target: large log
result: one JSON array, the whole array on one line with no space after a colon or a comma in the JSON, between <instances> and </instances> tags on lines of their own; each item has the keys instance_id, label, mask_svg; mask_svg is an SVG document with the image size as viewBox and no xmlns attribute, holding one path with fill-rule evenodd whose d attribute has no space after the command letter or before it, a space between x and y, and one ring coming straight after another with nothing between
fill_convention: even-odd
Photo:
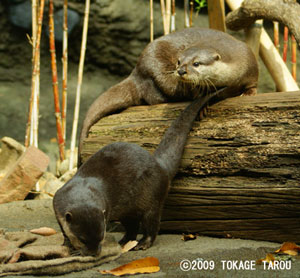
<instances>
[{"instance_id":1,"label":"large log","mask_svg":"<svg viewBox=\"0 0 300 278\"><path fill-rule=\"evenodd\" d=\"M175 232L198 232L205 235L225 236L276 241L300 241L300 91L296 92L260 94L256 96L244 96L226 100L211 107L208 116L200 122L195 122L186 146L179 171L173 183L163 211L161 230ZM165 130L188 103L172 103L152 106L140 106L132 107L120 113L106 117L93 126L82 150L83 161L103 146L116 141L124 141L136 143L152 152L159 142Z\"/></svg>"}]
</instances>

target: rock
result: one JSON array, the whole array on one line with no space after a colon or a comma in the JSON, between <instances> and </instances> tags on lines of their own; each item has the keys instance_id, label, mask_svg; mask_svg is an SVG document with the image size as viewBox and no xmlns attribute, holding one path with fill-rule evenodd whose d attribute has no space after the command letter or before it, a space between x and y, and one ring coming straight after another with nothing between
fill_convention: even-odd
<instances>
[{"instance_id":1,"label":"rock","mask_svg":"<svg viewBox=\"0 0 300 278\"><path fill-rule=\"evenodd\" d=\"M57 164L57 176L61 176L65 174L65 173L69 171L69 164L70 150L66 150L66 158L65 160L61 162L58 159ZM73 169L77 166L77 154L78 150L76 147L75 152L75 154L73 164L72 170Z\"/></svg>"},{"instance_id":2,"label":"rock","mask_svg":"<svg viewBox=\"0 0 300 278\"><path fill-rule=\"evenodd\" d=\"M49 157L37 148L30 146L21 156L17 161L11 168L7 173L0 183L0 204L12 201L20 200L24 200L25 198L46 170L49 163Z\"/></svg>"},{"instance_id":3,"label":"rock","mask_svg":"<svg viewBox=\"0 0 300 278\"><path fill-rule=\"evenodd\" d=\"M39 180L40 192L36 195L34 199L52 199L53 195L49 194L49 192L45 189L47 184L50 180L57 180L57 179L53 173L49 172L45 172L41 178Z\"/></svg>"},{"instance_id":4,"label":"rock","mask_svg":"<svg viewBox=\"0 0 300 278\"><path fill-rule=\"evenodd\" d=\"M31 30L32 18L32 11L30 0L22 2L18 1L9 1L12 2L9 6L9 18L11 23L18 27L25 28L23 29Z\"/></svg>"},{"instance_id":5,"label":"rock","mask_svg":"<svg viewBox=\"0 0 300 278\"><path fill-rule=\"evenodd\" d=\"M44 185L41 185L41 193L34 199L48 199L53 198L53 197L58 189L59 189L69 180L73 177L77 170L77 168L75 168L69 171L68 171L62 176L59 179L54 176L53 174L49 173L43 177L43 178L47 177L48 179Z\"/></svg>"},{"instance_id":6,"label":"rock","mask_svg":"<svg viewBox=\"0 0 300 278\"><path fill-rule=\"evenodd\" d=\"M0 176L4 176L8 170L12 167L23 153L25 151L25 147L21 144L12 138L8 137L2 137L1 142L2 148L0 154Z\"/></svg>"},{"instance_id":7,"label":"rock","mask_svg":"<svg viewBox=\"0 0 300 278\"><path fill-rule=\"evenodd\" d=\"M37 199L46 199L53 198L53 195L54 197L56 191L61 187L62 187L64 183L59 180L60 179L54 178L49 180L48 180L44 187L43 186L41 194L38 197Z\"/></svg>"},{"instance_id":8,"label":"rock","mask_svg":"<svg viewBox=\"0 0 300 278\"><path fill-rule=\"evenodd\" d=\"M71 179L75 174L77 172L77 168L73 168L73 169L68 171L62 176L61 176L59 180L64 183L65 183Z\"/></svg>"}]
</instances>

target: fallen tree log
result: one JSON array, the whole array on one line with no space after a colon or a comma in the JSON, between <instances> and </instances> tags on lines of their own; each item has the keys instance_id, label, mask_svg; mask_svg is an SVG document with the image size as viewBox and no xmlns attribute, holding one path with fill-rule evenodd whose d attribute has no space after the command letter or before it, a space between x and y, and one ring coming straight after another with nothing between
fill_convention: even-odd
<instances>
[{"instance_id":1,"label":"fallen tree log","mask_svg":"<svg viewBox=\"0 0 300 278\"><path fill-rule=\"evenodd\" d=\"M296 92L259 94L255 96L228 99L211 107L208 116L200 122L195 122L186 146L179 171L173 183L163 211L161 230L171 232L196 232L206 235L223 236L276 241L300 241L300 91ZM92 127L89 136L84 143L81 155L84 161L104 145L118 141L124 141L136 143L152 152L156 147L165 130L188 103L172 103L152 106L137 106L104 118Z\"/></svg>"}]
</instances>

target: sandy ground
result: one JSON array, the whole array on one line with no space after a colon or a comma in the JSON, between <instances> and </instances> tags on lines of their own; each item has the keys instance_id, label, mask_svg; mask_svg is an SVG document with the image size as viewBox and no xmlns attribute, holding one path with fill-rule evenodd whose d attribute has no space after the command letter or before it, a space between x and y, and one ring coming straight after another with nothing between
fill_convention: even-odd
<instances>
[{"instance_id":1,"label":"sandy ground","mask_svg":"<svg viewBox=\"0 0 300 278\"><path fill-rule=\"evenodd\" d=\"M255 262L257 259L264 258L266 254L279 248L280 244L264 241L260 241L233 239L224 239L199 236L196 240L185 242L181 240L181 235L160 234L157 238L153 246L149 249L145 251L133 251L124 254L115 261L103 265L99 267L79 272L67 274L59 277L81 277L85 278L98 277L102 277L97 270L111 269L134 260L149 256L153 256L159 258L161 270L157 273L151 274L135 275L131 277L146 277L152 278L165 277L269 277L300 277L300 261L299 259L292 262L290 270L268 270L261 266L253 264L254 270L234 270L230 269L234 260L245 265L250 261ZM10 231L37 228L43 226L48 226L60 230L53 213L51 200L40 200L38 201L23 201L4 204L0 205L0 227ZM181 271L180 264L183 260L187 260L195 265L195 270ZM211 262L212 270L203 270L198 269L198 261L202 261ZM122 237L122 233L110 233L118 240ZM107 277L113 277L108 274ZM9 276L12 277L20 277L18 276Z\"/></svg>"}]
</instances>

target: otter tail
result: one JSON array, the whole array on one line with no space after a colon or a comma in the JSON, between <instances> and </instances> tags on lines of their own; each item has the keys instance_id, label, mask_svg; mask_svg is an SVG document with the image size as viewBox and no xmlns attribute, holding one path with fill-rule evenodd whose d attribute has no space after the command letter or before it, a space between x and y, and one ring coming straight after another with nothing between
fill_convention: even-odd
<instances>
[{"instance_id":1,"label":"otter tail","mask_svg":"<svg viewBox=\"0 0 300 278\"><path fill-rule=\"evenodd\" d=\"M125 109L131 106L139 104L140 98L138 95L135 83L130 78L126 78L126 79L112 87L108 90L101 94L92 104L86 114L82 127L79 139L78 150L78 168L82 165L81 157L81 153L83 142L87 137L90 129L95 123L105 116L115 113L120 110Z\"/></svg>"},{"instance_id":2,"label":"otter tail","mask_svg":"<svg viewBox=\"0 0 300 278\"><path fill-rule=\"evenodd\" d=\"M167 171L170 179L173 179L175 175L178 170L183 152L188 136L189 132L196 117L200 110L204 108L213 97L214 97L224 89L222 89L210 94L203 97L200 97L195 100L189 105L185 109L176 120L173 121L173 122L164 135L154 154L154 155L157 160Z\"/></svg>"}]
</instances>

